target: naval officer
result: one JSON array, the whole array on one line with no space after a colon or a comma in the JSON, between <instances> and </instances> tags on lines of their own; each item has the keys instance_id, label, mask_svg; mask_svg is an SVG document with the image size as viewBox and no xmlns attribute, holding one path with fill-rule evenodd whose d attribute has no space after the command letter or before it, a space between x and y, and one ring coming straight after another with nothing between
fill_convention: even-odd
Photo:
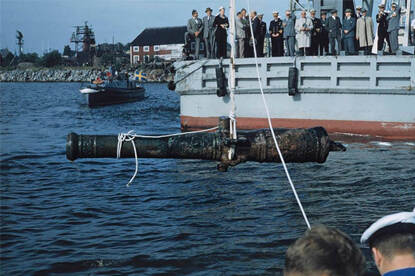
<instances>
[{"instance_id":1,"label":"naval officer","mask_svg":"<svg viewBox=\"0 0 415 276\"><path fill-rule=\"evenodd\" d=\"M380 273L384 276L415 276L415 209L411 212L402 212L386 216L373 223L363 234L361 238L361 243L369 245L373 258Z\"/></svg>"},{"instance_id":2,"label":"naval officer","mask_svg":"<svg viewBox=\"0 0 415 276\"><path fill-rule=\"evenodd\" d=\"M272 56L275 57L283 56L284 55L283 42L283 23L281 19L280 20L278 11L274 11L273 14L274 20L271 21L269 27L269 32L271 37L272 47Z\"/></svg>"},{"instance_id":3,"label":"naval officer","mask_svg":"<svg viewBox=\"0 0 415 276\"><path fill-rule=\"evenodd\" d=\"M392 11L391 12L387 18L388 22L388 27L387 32L388 32L391 45L391 50L392 54L396 54L399 48L398 35L400 27L401 9L401 7L396 3L392 3L391 7Z\"/></svg>"}]
</instances>

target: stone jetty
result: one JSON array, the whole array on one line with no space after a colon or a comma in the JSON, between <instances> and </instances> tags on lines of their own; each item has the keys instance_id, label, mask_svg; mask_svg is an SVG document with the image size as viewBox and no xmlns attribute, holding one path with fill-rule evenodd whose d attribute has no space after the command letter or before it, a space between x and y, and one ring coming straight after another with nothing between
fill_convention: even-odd
<instances>
[{"instance_id":1,"label":"stone jetty","mask_svg":"<svg viewBox=\"0 0 415 276\"><path fill-rule=\"evenodd\" d=\"M100 72L105 71L105 69L89 68L18 68L10 70L0 70L0 82L88 82L92 79L96 79ZM156 68L159 66L150 66L143 66L141 70L147 74L149 82L167 82L173 79L173 75L166 69L162 68ZM129 72L133 72L135 69L129 69Z\"/></svg>"}]
</instances>

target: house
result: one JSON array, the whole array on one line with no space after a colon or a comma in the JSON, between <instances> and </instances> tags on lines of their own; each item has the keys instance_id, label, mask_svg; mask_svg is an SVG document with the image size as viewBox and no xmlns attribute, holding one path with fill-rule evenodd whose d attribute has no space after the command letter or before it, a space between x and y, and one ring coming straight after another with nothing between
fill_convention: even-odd
<instances>
[{"instance_id":1,"label":"house","mask_svg":"<svg viewBox=\"0 0 415 276\"><path fill-rule=\"evenodd\" d=\"M187 30L187 26L178 26L175 27L147 28L136 37L131 44L130 49L130 63L133 64L145 62L148 62L155 59L161 59L169 61L181 58L184 44L184 35ZM200 53L203 54L204 50L204 45L201 43ZM194 42L192 42L191 46L194 51Z\"/></svg>"}]
</instances>

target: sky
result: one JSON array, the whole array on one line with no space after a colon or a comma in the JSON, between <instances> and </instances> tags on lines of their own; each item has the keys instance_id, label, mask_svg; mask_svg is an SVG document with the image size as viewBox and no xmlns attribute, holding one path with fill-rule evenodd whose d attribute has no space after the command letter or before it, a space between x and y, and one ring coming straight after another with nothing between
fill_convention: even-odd
<instances>
[{"instance_id":1,"label":"sky","mask_svg":"<svg viewBox=\"0 0 415 276\"><path fill-rule=\"evenodd\" d=\"M50 49L57 49L62 52L64 45L68 44L75 25L82 25L86 21L91 25L95 32L97 43L112 43L113 35L115 42L130 43L145 27L157 27L186 25L187 21L191 16L192 9L198 10L201 17L208 5L215 11L221 6L228 8L229 0L90 0L0 0L0 48L8 48L13 51L17 50L16 41L16 30L20 30L24 36L24 52L36 52L40 54ZM282 0L250 0L251 8L265 13L277 9L282 11L288 8L288 1ZM242 3L247 4L246 0L236 0L238 9L242 8ZM271 20L272 14L265 16L266 21Z\"/></svg>"},{"instance_id":2,"label":"sky","mask_svg":"<svg viewBox=\"0 0 415 276\"><path fill-rule=\"evenodd\" d=\"M216 12L220 6L229 7L229 0L0 0L0 48L8 48L13 52L17 50L16 41L16 29L24 34L24 52L36 52L41 54L50 49L57 49L62 52L64 45L68 45L75 25L82 25L86 21L91 25L95 32L97 43L112 43L113 37L116 42L127 43L132 41L145 27L157 27L186 25L187 21L191 16L191 10L197 9L200 17L204 15L205 9L209 6ZM272 18L272 11L277 10L282 14L289 7L289 0L250 0L251 9L265 14L263 19L268 23ZM247 8L247 0L237 0L237 11L243 7Z\"/></svg>"}]
</instances>

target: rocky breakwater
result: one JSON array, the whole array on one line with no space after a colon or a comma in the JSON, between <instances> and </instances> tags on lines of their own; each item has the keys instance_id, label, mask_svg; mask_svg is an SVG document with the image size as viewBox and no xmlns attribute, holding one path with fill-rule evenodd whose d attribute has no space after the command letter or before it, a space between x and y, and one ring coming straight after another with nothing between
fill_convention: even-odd
<instances>
[{"instance_id":1,"label":"rocky breakwater","mask_svg":"<svg viewBox=\"0 0 415 276\"><path fill-rule=\"evenodd\" d=\"M48 69L44 68L40 69L29 68L27 69L1 70L0 73L0 82L88 82L92 79L96 79L100 74L104 70L92 68L88 69L73 69L69 68L65 69ZM173 79L173 75L168 70L156 68L144 68L143 72L147 74L147 81L152 82L167 82Z\"/></svg>"},{"instance_id":2,"label":"rocky breakwater","mask_svg":"<svg viewBox=\"0 0 415 276\"><path fill-rule=\"evenodd\" d=\"M99 75L100 71L96 69L16 69L14 70L0 71L0 82L85 82L95 78Z\"/></svg>"}]
</instances>

